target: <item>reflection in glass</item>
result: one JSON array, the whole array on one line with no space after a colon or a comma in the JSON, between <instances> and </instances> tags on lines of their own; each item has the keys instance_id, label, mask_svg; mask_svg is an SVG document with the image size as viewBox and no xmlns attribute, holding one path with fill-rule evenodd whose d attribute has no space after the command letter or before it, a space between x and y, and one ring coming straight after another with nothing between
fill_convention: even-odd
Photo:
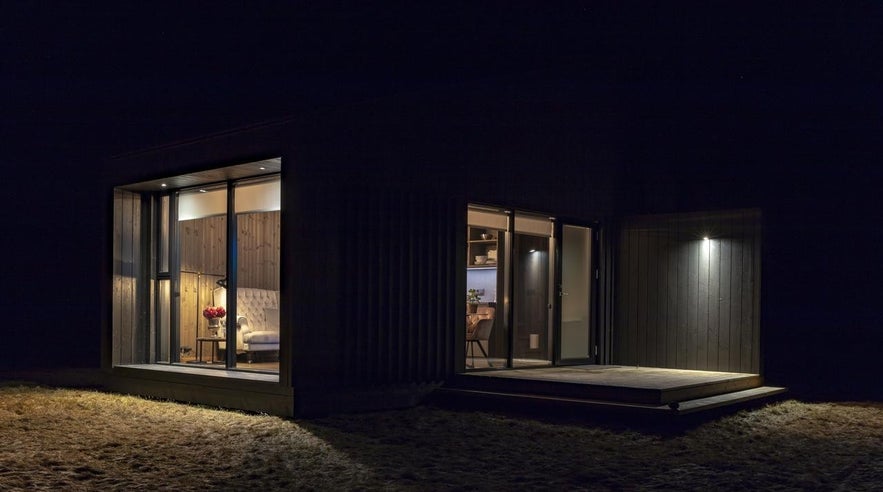
<instances>
[{"instance_id":1,"label":"reflection in glass","mask_svg":"<svg viewBox=\"0 0 883 492\"><path fill-rule=\"evenodd\" d=\"M562 251L561 314L561 359L586 359L590 357L590 337L591 263L592 229L584 227L566 225L562 226L562 238L561 247Z\"/></svg>"}]
</instances>

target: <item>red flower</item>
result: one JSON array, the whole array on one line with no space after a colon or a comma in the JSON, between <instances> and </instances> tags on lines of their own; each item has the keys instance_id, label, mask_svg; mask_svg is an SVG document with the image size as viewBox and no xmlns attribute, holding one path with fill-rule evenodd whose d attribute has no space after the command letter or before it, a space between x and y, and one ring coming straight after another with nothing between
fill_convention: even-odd
<instances>
[{"instance_id":1,"label":"red flower","mask_svg":"<svg viewBox=\"0 0 883 492\"><path fill-rule=\"evenodd\" d=\"M213 307L208 305L203 311L203 316L208 319L220 318L226 316L226 311L223 306Z\"/></svg>"}]
</instances>

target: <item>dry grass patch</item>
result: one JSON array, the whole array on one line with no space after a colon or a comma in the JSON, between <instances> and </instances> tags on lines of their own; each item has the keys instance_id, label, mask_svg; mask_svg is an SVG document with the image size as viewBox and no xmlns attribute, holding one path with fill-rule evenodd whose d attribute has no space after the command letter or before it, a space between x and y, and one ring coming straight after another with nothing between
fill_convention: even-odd
<instances>
[{"instance_id":1,"label":"dry grass patch","mask_svg":"<svg viewBox=\"0 0 883 492\"><path fill-rule=\"evenodd\" d=\"M0 387L0 490L254 490L299 489L339 490L362 489L473 489L496 490L529 489L658 489L667 490L820 489L877 490L883 480L883 404L811 404L789 401L721 418L675 433L644 432L635 428L554 423L476 412L457 412L428 407L299 421L88 391L18 386Z\"/></svg>"},{"instance_id":2,"label":"dry grass patch","mask_svg":"<svg viewBox=\"0 0 883 492\"><path fill-rule=\"evenodd\" d=\"M0 388L0 429L4 438L0 450L0 490L246 490L265 490L319 486L337 489L348 489L378 483L369 471L293 422L274 417L248 414L97 392L20 386Z\"/></svg>"}]
</instances>

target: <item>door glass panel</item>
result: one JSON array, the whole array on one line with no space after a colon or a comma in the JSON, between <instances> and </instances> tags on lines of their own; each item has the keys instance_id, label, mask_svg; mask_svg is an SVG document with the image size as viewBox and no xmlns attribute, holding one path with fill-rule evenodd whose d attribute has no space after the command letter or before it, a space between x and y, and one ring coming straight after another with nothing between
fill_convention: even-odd
<instances>
[{"instance_id":1,"label":"door glass panel","mask_svg":"<svg viewBox=\"0 0 883 492\"><path fill-rule=\"evenodd\" d=\"M516 215L512 266L513 270L513 367L525 367L552 364L552 346L550 283L552 277L550 268L553 263L552 252L552 222L548 218Z\"/></svg>"},{"instance_id":2,"label":"door glass panel","mask_svg":"<svg viewBox=\"0 0 883 492\"><path fill-rule=\"evenodd\" d=\"M561 327L561 359L586 359L590 357L591 301L592 269L591 261L592 255L592 229L585 227L566 225L562 226L561 250Z\"/></svg>"},{"instance_id":3,"label":"door glass panel","mask_svg":"<svg viewBox=\"0 0 883 492\"><path fill-rule=\"evenodd\" d=\"M505 211L470 207L468 213L466 268L467 289L466 300L466 369L506 368L508 358L508 333L506 323L506 286L504 272L502 268L505 264L505 247L507 238L508 216Z\"/></svg>"}]
</instances>

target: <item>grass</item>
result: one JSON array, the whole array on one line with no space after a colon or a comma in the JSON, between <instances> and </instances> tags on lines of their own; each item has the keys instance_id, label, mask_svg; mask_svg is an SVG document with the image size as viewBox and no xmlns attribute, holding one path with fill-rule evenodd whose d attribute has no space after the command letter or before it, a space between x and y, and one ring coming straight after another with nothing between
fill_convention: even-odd
<instances>
[{"instance_id":1,"label":"grass","mask_svg":"<svg viewBox=\"0 0 883 492\"><path fill-rule=\"evenodd\" d=\"M0 490L268 490L291 489L332 490L516 490L520 489L593 490L733 490L756 489L791 490L873 490L883 485L883 403L806 403L790 400L725 416L669 432L638 425L606 425L545 421L481 412L466 412L427 407L299 421L86 390L60 389L6 382L0 388Z\"/></svg>"}]
</instances>

